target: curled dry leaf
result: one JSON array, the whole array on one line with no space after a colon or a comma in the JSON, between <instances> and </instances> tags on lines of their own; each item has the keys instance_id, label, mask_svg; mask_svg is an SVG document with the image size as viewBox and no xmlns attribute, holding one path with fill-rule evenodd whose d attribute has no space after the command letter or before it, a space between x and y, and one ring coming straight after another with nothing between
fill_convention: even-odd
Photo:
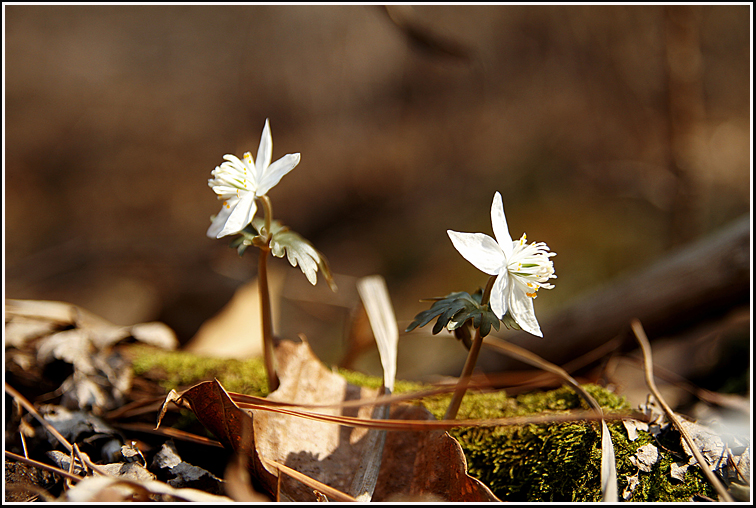
<instances>
[{"instance_id":1,"label":"curled dry leaf","mask_svg":"<svg viewBox=\"0 0 756 508\"><path fill-rule=\"evenodd\" d=\"M231 449L251 458L253 473L256 479L265 491L272 495L276 492L277 477L263 467L254 449L254 441L255 437L252 432L252 417L235 404L217 380L197 384L180 395L172 389L162 406L158 419L158 428L167 408L167 404L171 402L191 410L203 426L208 430L227 448Z\"/></svg>"},{"instance_id":2,"label":"curled dry leaf","mask_svg":"<svg viewBox=\"0 0 756 508\"><path fill-rule=\"evenodd\" d=\"M249 450L252 462L252 474L269 495L275 496L278 486L282 497L298 501L317 501L313 489L286 475L282 475L279 487L275 467L267 469L263 462L274 461L343 492L348 490L359 463L367 432L365 428L354 428L261 410L243 411L236 406L216 380L199 384L180 395L174 392L166 399L191 409L202 423L225 445L235 450ZM467 475L465 459L460 445L444 431L436 430L388 432L373 501L383 501L396 498L433 499L455 502L477 502L498 500L484 484ZM325 367L315 356L306 342L281 341L276 347L276 358L281 386L267 398L272 400L306 404L334 404L349 400L374 398L378 391L348 384L344 378ZM390 418L421 420L434 418L425 408L409 405L393 405ZM323 409L322 413L370 418L372 407ZM254 429L254 435L245 434L251 422Z\"/></svg>"},{"instance_id":3,"label":"curled dry leaf","mask_svg":"<svg viewBox=\"0 0 756 508\"><path fill-rule=\"evenodd\" d=\"M112 347L127 338L133 338L143 343L166 349L175 349L178 342L172 330L162 323L144 323L131 326L118 326L75 305L63 302L5 299L6 371L27 383L35 383L50 390L57 389L63 393L63 405L85 409L91 409L97 414L121 405L131 385L131 370L128 364ZM72 365L73 373L65 379L51 379L43 372L45 367L57 360Z\"/></svg>"}]
</instances>

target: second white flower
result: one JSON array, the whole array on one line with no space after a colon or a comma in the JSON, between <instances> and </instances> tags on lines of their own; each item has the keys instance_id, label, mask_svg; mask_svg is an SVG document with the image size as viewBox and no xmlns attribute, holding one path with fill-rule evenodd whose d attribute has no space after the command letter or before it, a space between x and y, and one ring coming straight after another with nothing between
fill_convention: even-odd
<instances>
[{"instance_id":1,"label":"second white flower","mask_svg":"<svg viewBox=\"0 0 756 508\"><path fill-rule=\"evenodd\" d=\"M462 256L477 268L490 275L497 276L491 291L490 300L491 310L502 320L507 311L521 329L539 337L543 336L534 312L533 301L539 288L552 289L553 285L546 282L551 278L555 278L553 263L549 258L555 255L544 242L527 244L525 234L517 241L513 241L509 233L500 193L496 191L491 210L492 227L495 239L481 233L466 233L449 230L447 232L454 246Z\"/></svg>"}]
</instances>

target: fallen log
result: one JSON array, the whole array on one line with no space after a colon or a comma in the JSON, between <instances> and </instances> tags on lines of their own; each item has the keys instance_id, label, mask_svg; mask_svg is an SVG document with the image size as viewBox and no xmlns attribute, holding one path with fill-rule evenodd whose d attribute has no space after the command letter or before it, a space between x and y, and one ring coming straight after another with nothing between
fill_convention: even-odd
<instances>
[{"instance_id":1,"label":"fallen log","mask_svg":"<svg viewBox=\"0 0 756 508\"><path fill-rule=\"evenodd\" d=\"M521 346L554 363L562 364L588 352L629 330L629 323L632 318L639 318L650 338L673 334L709 319L715 319L738 305L748 304L750 297L750 217L746 215L736 220L726 228L674 251L644 270L619 279L615 282L573 301L563 309L541 319L541 326L544 337L541 341L522 331L503 329L494 335ZM503 356L491 355L478 364L486 371L501 371L523 366L519 362Z\"/></svg>"}]
</instances>

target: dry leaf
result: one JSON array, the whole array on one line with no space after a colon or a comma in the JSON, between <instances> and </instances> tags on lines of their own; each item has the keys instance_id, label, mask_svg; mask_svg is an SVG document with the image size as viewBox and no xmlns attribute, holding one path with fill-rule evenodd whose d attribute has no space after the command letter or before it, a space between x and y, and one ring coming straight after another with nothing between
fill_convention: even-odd
<instances>
[{"instance_id":1,"label":"dry leaf","mask_svg":"<svg viewBox=\"0 0 756 508\"><path fill-rule=\"evenodd\" d=\"M622 496L623 500L628 501L631 499L633 494L640 482L637 474L633 476L626 476L627 483L627 487L623 490Z\"/></svg>"},{"instance_id":2,"label":"dry leaf","mask_svg":"<svg viewBox=\"0 0 756 508\"><path fill-rule=\"evenodd\" d=\"M222 481L210 472L205 469L188 463L182 460L178 454L174 441L170 440L163 444L160 451L154 456L151 467L152 470L156 470L161 473L161 478L168 477L166 481L170 486L177 488L195 488L202 491L214 494L221 494L223 491Z\"/></svg>"},{"instance_id":3,"label":"dry leaf","mask_svg":"<svg viewBox=\"0 0 756 508\"><path fill-rule=\"evenodd\" d=\"M685 475L690 465L691 464L684 462L674 462L670 464L670 476L675 479L679 481L684 483Z\"/></svg>"},{"instance_id":4,"label":"dry leaf","mask_svg":"<svg viewBox=\"0 0 756 508\"><path fill-rule=\"evenodd\" d=\"M705 457L711 471L716 471L726 465L726 460L725 445L721 437L703 425L685 420L681 420L681 424L687 431L700 452ZM690 456L690 463L696 462L692 452L685 440L681 438L682 447L686 454Z\"/></svg>"},{"instance_id":5,"label":"dry leaf","mask_svg":"<svg viewBox=\"0 0 756 508\"><path fill-rule=\"evenodd\" d=\"M275 495L277 480L276 476L263 467L254 448L255 437L252 432L252 417L246 412L240 409L230 398L218 381L214 380L198 384L179 395L173 389L169 394L164 403L158 418L158 427L165 413L168 402L173 402L192 411L203 426L208 430L226 447L251 457L253 470L256 478L269 495Z\"/></svg>"},{"instance_id":6,"label":"dry leaf","mask_svg":"<svg viewBox=\"0 0 756 508\"><path fill-rule=\"evenodd\" d=\"M381 468L373 497L373 501L384 501L387 497L401 494L414 496L432 494L448 501L490 501L497 500L486 486L466 474L466 463L460 445L444 431L418 431L414 432L389 432L386 440ZM342 491L348 490L358 465L365 440L366 430L341 426L263 411L255 411L255 443L259 453ZM376 397L377 391L348 384L344 378L326 368L315 356L306 342L299 344L283 340L275 349L281 385L269 399L294 403L321 404L336 403L354 399L370 399ZM391 410L391 419L433 419L432 414L418 406L396 405ZM284 479L282 483L292 498L299 500L317 500L310 490L291 480ZM372 410L369 405L358 409L330 409L321 412L369 418Z\"/></svg>"},{"instance_id":7,"label":"dry leaf","mask_svg":"<svg viewBox=\"0 0 756 508\"><path fill-rule=\"evenodd\" d=\"M646 472L650 472L659 459L659 454L658 450L654 445L649 443L637 449L636 454L630 457L630 461L642 471Z\"/></svg>"},{"instance_id":8,"label":"dry leaf","mask_svg":"<svg viewBox=\"0 0 756 508\"><path fill-rule=\"evenodd\" d=\"M276 482L276 465L267 466L268 461L273 461L342 492L348 489L358 466L365 441L366 429L344 426L261 410L250 410L251 416L237 407L219 383L215 381L198 384L180 395L172 391L163 406L172 401L192 410L201 422L226 446L236 450L252 450L253 473L269 495L275 496L280 487L280 497L298 501L317 501L313 488L282 472L280 486ZM398 496L449 501L498 501L486 486L466 473L466 462L460 445L443 430L388 432L381 468L373 497L373 501L382 501ZM370 399L376 396L377 391L348 384L344 378L326 368L315 356L306 342L280 341L275 350L281 386L268 397L272 400L308 404L332 404L354 399ZM394 405L390 418L423 420L434 418L426 409L417 406ZM323 409L324 414L370 417L371 406L364 406L359 409L347 408ZM255 434L243 438L251 421Z\"/></svg>"},{"instance_id":9,"label":"dry leaf","mask_svg":"<svg viewBox=\"0 0 756 508\"><path fill-rule=\"evenodd\" d=\"M642 430L648 433L649 427L648 423L637 420L632 420L622 420L622 423L626 430L628 439L631 442L636 440L638 436L637 430Z\"/></svg>"},{"instance_id":10,"label":"dry leaf","mask_svg":"<svg viewBox=\"0 0 756 508\"><path fill-rule=\"evenodd\" d=\"M176 489L166 484L153 480L133 481L110 477L98 476L85 478L77 483L74 487L68 490L63 497L64 501L81 503L86 502L112 502L135 501L152 501L156 495L159 499L170 501L188 501L205 503L232 502L229 497L213 495L194 489Z\"/></svg>"},{"instance_id":11,"label":"dry leaf","mask_svg":"<svg viewBox=\"0 0 756 508\"><path fill-rule=\"evenodd\" d=\"M63 394L63 405L91 410L99 414L122 404L131 385L131 370L128 364L113 348L118 342L131 337L144 343L166 349L175 349L178 342L172 330L162 323L144 323L131 326L118 326L75 305L61 302L5 299L5 329L9 336L5 343L6 353L6 370L28 380L60 383L62 379L50 380L43 372L44 367L57 360L70 364L74 372L55 387Z\"/></svg>"}]
</instances>

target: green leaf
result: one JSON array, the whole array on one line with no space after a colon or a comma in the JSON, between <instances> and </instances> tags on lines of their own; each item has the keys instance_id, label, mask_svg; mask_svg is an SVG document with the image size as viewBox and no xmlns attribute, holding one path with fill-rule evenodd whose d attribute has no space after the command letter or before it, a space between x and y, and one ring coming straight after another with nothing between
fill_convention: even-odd
<instances>
[{"instance_id":1,"label":"green leaf","mask_svg":"<svg viewBox=\"0 0 756 508\"><path fill-rule=\"evenodd\" d=\"M411 331L419 326L424 326L436 317L438 318L432 330L432 334L437 334L444 328L455 333L456 337L461 340L469 349L469 332L465 334L463 326L470 323L474 328L479 328L482 336L488 335L492 326L499 331L500 322L488 305L480 305L481 296L480 292L471 295L465 292L454 292L442 298L436 298L431 308L416 315L415 320L407 327L406 332Z\"/></svg>"},{"instance_id":2,"label":"green leaf","mask_svg":"<svg viewBox=\"0 0 756 508\"><path fill-rule=\"evenodd\" d=\"M317 273L319 269L332 291L337 290L330 268L325 257L318 251L305 239L297 233L282 225L277 221L273 221L271 225L271 236L269 246L273 255L280 258L286 256L292 266L298 266L311 284L315 285L317 281ZM262 226L252 222L259 230Z\"/></svg>"},{"instance_id":3,"label":"green leaf","mask_svg":"<svg viewBox=\"0 0 756 508\"><path fill-rule=\"evenodd\" d=\"M251 244L258 247L268 247L273 255L280 258L286 256L292 266L298 266L311 284L315 285L317 281L317 273L319 269L333 292L337 290L331 270L325 257L300 235L275 220L271 222L269 235L265 231L265 220L261 217L255 217L250 224L240 231L241 235L233 240L230 246L237 249L240 257Z\"/></svg>"}]
</instances>

